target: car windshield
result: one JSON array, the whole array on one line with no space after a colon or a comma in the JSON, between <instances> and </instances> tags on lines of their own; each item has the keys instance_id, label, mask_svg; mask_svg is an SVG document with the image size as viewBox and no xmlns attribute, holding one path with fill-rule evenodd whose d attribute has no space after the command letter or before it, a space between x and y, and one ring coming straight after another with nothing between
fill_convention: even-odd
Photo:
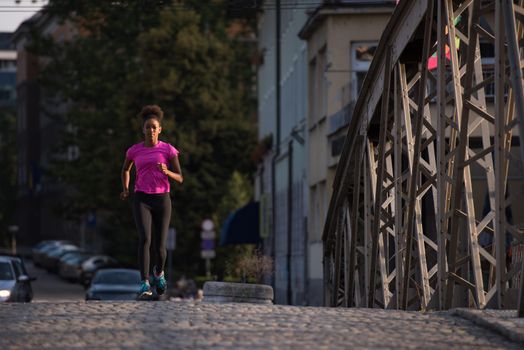
<instances>
[{"instance_id":1,"label":"car windshield","mask_svg":"<svg viewBox=\"0 0 524 350\"><path fill-rule=\"evenodd\" d=\"M60 257L73 251L79 250L78 249L78 248L74 246L63 246L65 247L60 247L60 248L49 253L50 256L59 257Z\"/></svg>"},{"instance_id":2,"label":"car windshield","mask_svg":"<svg viewBox=\"0 0 524 350\"><path fill-rule=\"evenodd\" d=\"M108 272L99 272L96 276L93 282L95 284L130 284L132 285L140 283L140 277L139 273L128 272L124 271L110 271L112 272L106 271Z\"/></svg>"},{"instance_id":3,"label":"car windshield","mask_svg":"<svg viewBox=\"0 0 524 350\"><path fill-rule=\"evenodd\" d=\"M10 263L6 262L0 262L0 280L12 280L14 279L13 274L13 272L11 268Z\"/></svg>"},{"instance_id":4,"label":"car windshield","mask_svg":"<svg viewBox=\"0 0 524 350\"><path fill-rule=\"evenodd\" d=\"M68 261L72 259L75 259L82 255L81 253L77 252L67 252L59 259L63 261Z\"/></svg>"},{"instance_id":5,"label":"car windshield","mask_svg":"<svg viewBox=\"0 0 524 350\"><path fill-rule=\"evenodd\" d=\"M76 255L71 257L70 257L66 259L66 262L70 264L78 264L84 261L89 257L85 255Z\"/></svg>"},{"instance_id":6,"label":"car windshield","mask_svg":"<svg viewBox=\"0 0 524 350\"><path fill-rule=\"evenodd\" d=\"M55 244L48 244L41 248L40 249L41 252L49 252L57 248L57 245Z\"/></svg>"}]
</instances>

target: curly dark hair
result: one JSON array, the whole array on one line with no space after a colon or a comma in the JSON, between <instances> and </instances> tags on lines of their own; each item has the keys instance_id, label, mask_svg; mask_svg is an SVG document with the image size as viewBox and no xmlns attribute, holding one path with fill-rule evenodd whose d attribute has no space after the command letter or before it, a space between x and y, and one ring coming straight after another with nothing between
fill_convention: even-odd
<instances>
[{"instance_id":1,"label":"curly dark hair","mask_svg":"<svg viewBox=\"0 0 524 350\"><path fill-rule=\"evenodd\" d=\"M153 118L158 120L159 124L162 121L164 114L163 110L157 105L147 105L142 108L142 109L138 115L138 117L142 119L144 123L149 119Z\"/></svg>"}]
</instances>

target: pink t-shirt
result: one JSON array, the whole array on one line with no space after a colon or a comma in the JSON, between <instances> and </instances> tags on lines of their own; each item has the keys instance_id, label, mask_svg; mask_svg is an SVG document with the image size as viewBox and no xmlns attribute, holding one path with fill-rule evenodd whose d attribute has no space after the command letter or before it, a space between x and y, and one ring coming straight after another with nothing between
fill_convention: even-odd
<instances>
[{"instance_id":1,"label":"pink t-shirt","mask_svg":"<svg viewBox=\"0 0 524 350\"><path fill-rule=\"evenodd\" d=\"M179 154L178 150L168 143L160 141L153 147L145 147L143 142L135 144L128 149L126 153L127 159L132 160L136 167L136 177L134 191L138 191L150 194L165 193L170 192L170 187L169 178L159 170L157 163L165 163L169 168L170 160Z\"/></svg>"}]
</instances>

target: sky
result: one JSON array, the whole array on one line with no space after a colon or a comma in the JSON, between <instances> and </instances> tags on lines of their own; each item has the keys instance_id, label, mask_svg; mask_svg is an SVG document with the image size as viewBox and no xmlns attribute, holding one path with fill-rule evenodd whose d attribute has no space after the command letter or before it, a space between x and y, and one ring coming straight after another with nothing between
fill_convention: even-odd
<instances>
[{"instance_id":1,"label":"sky","mask_svg":"<svg viewBox=\"0 0 524 350\"><path fill-rule=\"evenodd\" d=\"M35 13L36 13L45 1L37 0L19 0L19 4L16 3L16 0L0 0L0 32L14 32L21 23L25 20L29 18Z\"/></svg>"}]
</instances>

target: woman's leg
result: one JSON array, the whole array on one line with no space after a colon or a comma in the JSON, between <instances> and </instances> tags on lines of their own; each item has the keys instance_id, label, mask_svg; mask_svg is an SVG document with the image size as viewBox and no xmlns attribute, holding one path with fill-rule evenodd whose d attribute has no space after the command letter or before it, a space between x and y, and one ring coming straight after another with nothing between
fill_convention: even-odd
<instances>
[{"instance_id":1,"label":"woman's leg","mask_svg":"<svg viewBox=\"0 0 524 350\"><path fill-rule=\"evenodd\" d=\"M157 273L163 272L167 254L166 244L171 214L171 202L169 193L165 194L166 195L159 196L157 206L156 204L153 213L153 223L155 231L155 241L154 239L155 247L156 263Z\"/></svg>"},{"instance_id":2,"label":"woman's leg","mask_svg":"<svg viewBox=\"0 0 524 350\"><path fill-rule=\"evenodd\" d=\"M152 221L151 208L141 200L141 196L137 193L135 196L133 203L133 213L139 237L138 256L138 261L142 281L149 279L150 250L151 238L151 225Z\"/></svg>"}]
</instances>

